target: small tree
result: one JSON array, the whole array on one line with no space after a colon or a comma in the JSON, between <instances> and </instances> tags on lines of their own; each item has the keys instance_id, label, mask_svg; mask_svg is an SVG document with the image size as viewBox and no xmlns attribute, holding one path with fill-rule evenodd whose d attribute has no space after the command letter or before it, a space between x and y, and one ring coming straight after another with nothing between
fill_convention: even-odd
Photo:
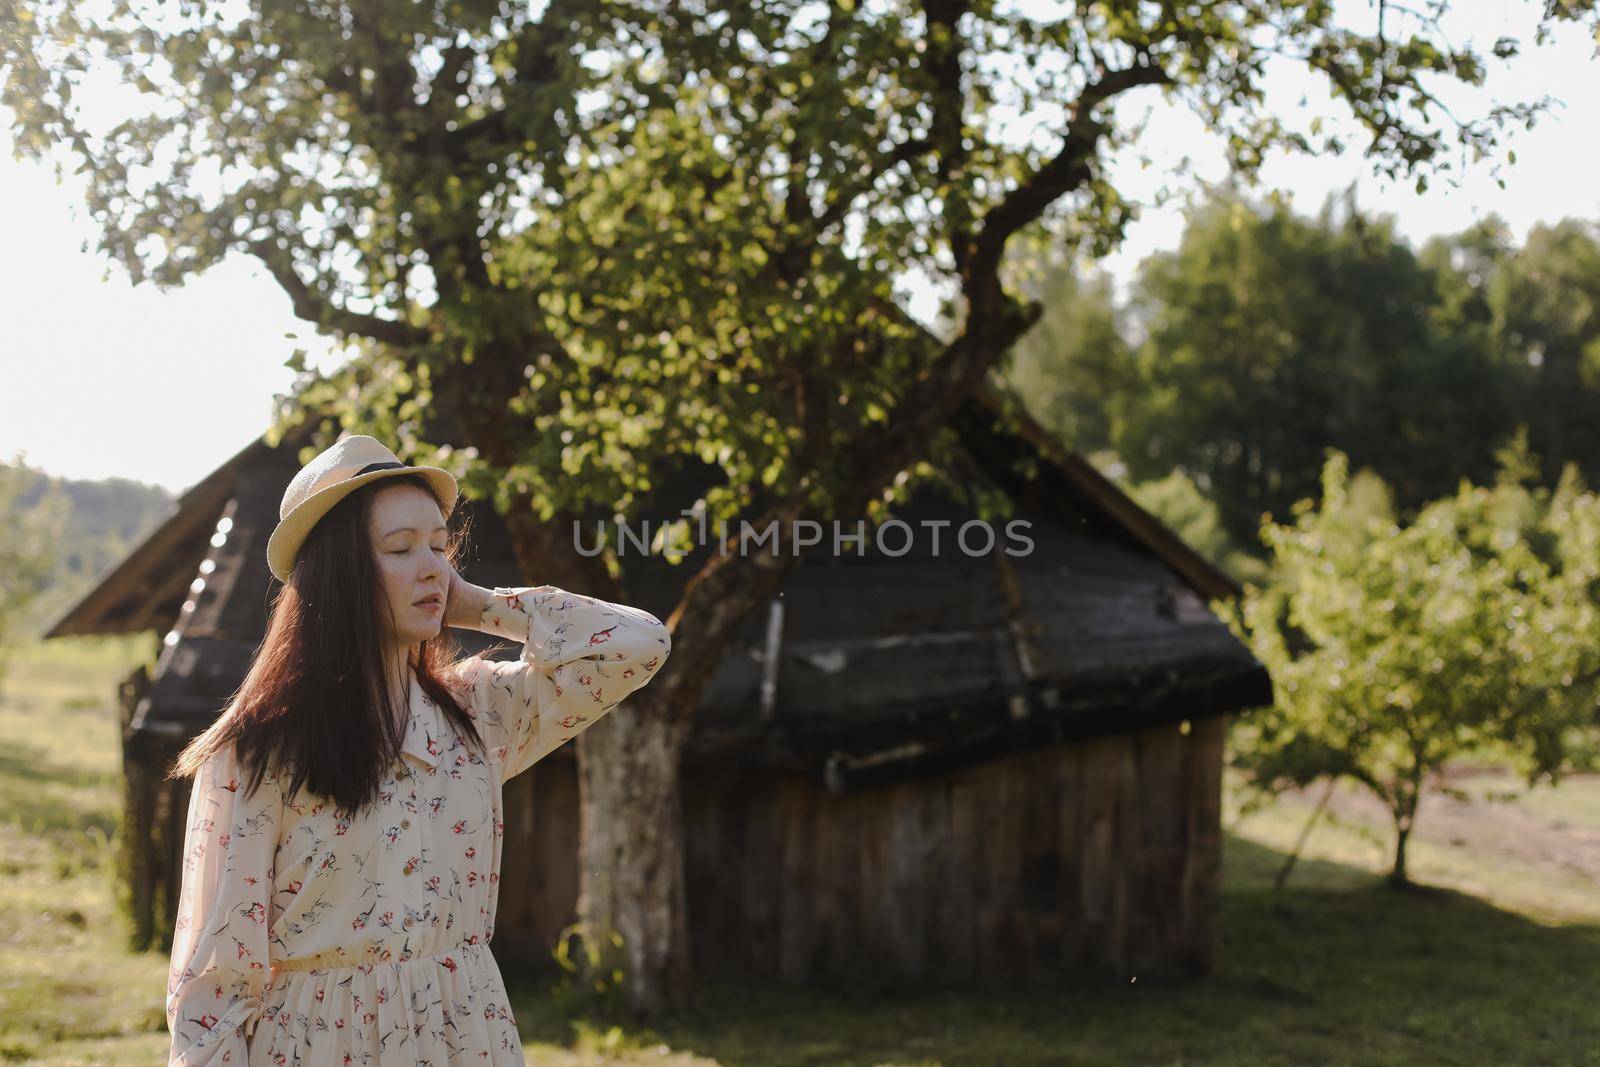
<instances>
[{"instance_id":1,"label":"small tree","mask_svg":"<svg viewBox=\"0 0 1600 1067\"><path fill-rule=\"evenodd\" d=\"M1521 437L1499 456L1501 475L1492 489L1462 483L1456 495L1427 504L1408 526L1397 525L1366 475L1369 505L1353 508L1346 457L1331 449L1323 469L1321 506L1299 501L1292 526L1264 521L1261 534L1273 557L1273 576L1263 588L1250 585L1237 609L1225 604L1224 615L1274 675L1277 703L1241 726L1235 761L1266 794L1344 775L1367 786L1390 809L1397 832L1391 883L1408 884L1406 849L1426 782L1451 760L1470 753L1510 761L1531 785L1594 762L1593 712L1600 680L1600 641L1596 640L1600 555L1600 498L1584 489L1570 466L1554 493L1527 485L1532 465Z\"/></svg>"},{"instance_id":2,"label":"small tree","mask_svg":"<svg viewBox=\"0 0 1600 1067\"><path fill-rule=\"evenodd\" d=\"M0 682L4 679L9 649L15 642L18 631L29 621L33 602L46 585L55 560L54 545L68 503L58 489L51 488L33 505L23 506L22 498L39 474L29 469L20 453L12 464L0 462Z\"/></svg>"}]
</instances>

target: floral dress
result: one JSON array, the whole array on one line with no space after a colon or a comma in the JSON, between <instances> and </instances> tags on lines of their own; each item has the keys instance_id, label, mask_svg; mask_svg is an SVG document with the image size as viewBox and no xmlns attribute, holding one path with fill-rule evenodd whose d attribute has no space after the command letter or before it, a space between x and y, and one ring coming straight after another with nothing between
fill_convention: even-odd
<instances>
[{"instance_id":1,"label":"floral dress","mask_svg":"<svg viewBox=\"0 0 1600 1067\"><path fill-rule=\"evenodd\" d=\"M172 1065L373 1065L524 1064L519 1037L500 972L491 952L503 839L502 784L589 726L653 677L671 650L665 625L645 611L544 586L494 589L478 628L523 643L519 660L466 659L456 668L471 700L465 702L488 751L486 759L460 738L413 678L403 748L374 803L349 814L301 793L289 798L272 775L248 798L234 748L222 749L196 773L188 810L181 890L166 998Z\"/></svg>"}]
</instances>

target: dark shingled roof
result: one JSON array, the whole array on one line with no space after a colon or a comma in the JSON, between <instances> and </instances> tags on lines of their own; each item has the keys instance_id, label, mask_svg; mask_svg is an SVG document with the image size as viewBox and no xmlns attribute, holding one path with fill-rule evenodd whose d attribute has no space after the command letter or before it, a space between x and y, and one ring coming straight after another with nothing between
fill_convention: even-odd
<instances>
[{"instance_id":1,"label":"dark shingled roof","mask_svg":"<svg viewBox=\"0 0 1600 1067\"><path fill-rule=\"evenodd\" d=\"M956 532L973 512L930 487L895 513L914 533L904 554L832 554L830 537L789 572L773 605L749 619L710 683L684 757L691 767L764 766L806 770L836 790L950 770L1019 750L1265 705L1273 699L1267 672L1206 607L1206 598L1233 594L1237 588L1081 458L1065 453L1023 416L1021 436L1000 429L997 400L987 395L967 402L955 428L977 471L1012 495L1032 550L1009 556L1003 524L994 551L979 556L952 549ZM268 597L276 585L265 564L265 546L307 430L301 429L277 449L253 443L180 498L171 516L50 627L47 636L171 627L148 695L137 710L132 730L181 739L208 725L240 683L264 632ZM665 618L708 546L678 565L633 554L624 557L629 602ZM521 585L504 522L485 504L470 504L475 559L463 568L468 579L484 585ZM708 485L706 469L665 473L652 517L670 521ZM452 632L469 653L504 643L470 631ZM941 552L934 556L928 520L942 520ZM1023 462L1038 469L1033 479L1017 473Z\"/></svg>"}]
</instances>

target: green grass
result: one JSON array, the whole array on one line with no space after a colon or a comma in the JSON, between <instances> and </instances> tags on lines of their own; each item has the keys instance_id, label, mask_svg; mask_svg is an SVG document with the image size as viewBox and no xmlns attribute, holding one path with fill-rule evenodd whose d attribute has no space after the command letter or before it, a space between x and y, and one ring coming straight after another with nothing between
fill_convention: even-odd
<instances>
[{"instance_id":1,"label":"green grass","mask_svg":"<svg viewBox=\"0 0 1600 1067\"><path fill-rule=\"evenodd\" d=\"M1437 816L1431 825L1426 799L1408 849L1409 876L1420 883L1451 888L1530 918L1553 923L1581 922L1600 925L1600 884L1561 863L1558 855L1543 863L1530 863L1495 847L1494 837L1486 827L1482 837L1458 844L1440 836ZM1510 779L1474 780L1465 789L1484 814L1493 806L1519 813L1527 822L1527 832L1552 836L1549 826L1600 827L1600 776L1574 776L1557 788L1542 786L1510 802L1486 799L1489 794L1510 787ZM1342 865L1347 875L1334 888L1365 884L1368 875L1390 870L1395 837L1390 823L1323 813L1304 853ZM1238 813L1240 795L1230 771L1226 826L1249 840L1288 853L1315 805L1309 798L1283 798L1262 811L1241 818ZM1296 867L1290 885L1308 887L1306 872ZM1350 798L1360 794L1359 786L1341 783L1338 793ZM1229 878L1231 887L1244 888L1239 879Z\"/></svg>"},{"instance_id":2,"label":"green grass","mask_svg":"<svg viewBox=\"0 0 1600 1067\"><path fill-rule=\"evenodd\" d=\"M118 723L114 702L115 682L150 641L57 641L26 649L10 663L0 697L0 967L0 1062L44 1062L54 1064L148 1064L165 1061L167 1038L163 1008L165 961L157 955L128 952L129 925L116 904L114 838L121 799Z\"/></svg>"},{"instance_id":3,"label":"green grass","mask_svg":"<svg viewBox=\"0 0 1600 1067\"><path fill-rule=\"evenodd\" d=\"M1382 823L1343 817L1318 825L1285 893L1273 894L1271 880L1310 809L1309 801L1289 798L1241 819L1230 778L1221 973L1198 983L1062 984L1032 991L868 997L844 990L779 991L709 983L691 1016L649 1027L631 1025L538 984L512 984L529 1063L563 1066L608 1062L684 1065L912 1067L916 1065L1487 1064L1600 1064L1600 887L1555 865L1528 862L1473 843L1420 837L1412 857L1414 875L1431 886L1405 893L1382 886L1390 835ZM150 642L50 644L15 660L0 703L0 1063L143 1065L165 1061L164 955L128 952L129 927L114 903L114 838L120 794L113 682ZM1600 780L1576 778L1515 802L1529 817L1579 829L1600 828ZM1494 783L1473 781L1468 792L1492 791Z\"/></svg>"}]
</instances>

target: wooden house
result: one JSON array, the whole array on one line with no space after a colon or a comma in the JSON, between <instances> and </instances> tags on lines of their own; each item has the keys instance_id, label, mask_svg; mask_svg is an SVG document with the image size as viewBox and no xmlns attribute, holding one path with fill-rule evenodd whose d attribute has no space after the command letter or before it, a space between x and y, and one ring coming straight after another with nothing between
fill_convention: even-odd
<instances>
[{"instance_id":1,"label":"wooden house","mask_svg":"<svg viewBox=\"0 0 1600 1067\"><path fill-rule=\"evenodd\" d=\"M691 934L698 973L790 982L869 983L879 987L1008 983L1058 975L1193 976L1210 972L1218 959L1223 743L1227 714L1271 702L1268 674L1206 606L1238 589L1085 461L1060 449L1026 419L1020 436L1001 428L992 399L974 397L956 420L969 478L1006 491L1028 525L1029 552L1010 554L1005 536L986 555L950 549L970 510L944 494L922 493L895 514L917 533L902 554L834 552L827 542L792 569L769 610L752 618L712 679L683 758L685 838ZM187 785L162 781L175 753L226 705L263 635L272 583L264 553L283 489L297 469L304 431L275 448L253 443L181 496L168 518L50 627L49 636L148 630L163 635L158 660L122 684L128 813L127 870L137 919L150 939L171 934ZM567 745L506 786L507 841L494 951L507 970L543 968L573 915L578 886L575 747ZM537 584L516 570L505 524L487 505L471 505L476 553L463 572L480 585ZM693 567L627 556L627 601L666 618ZM664 478L659 518L673 520L704 486L692 470ZM920 532L948 519L941 552ZM469 652L489 646L488 636L456 631Z\"/></svg>"}]
</instances>

